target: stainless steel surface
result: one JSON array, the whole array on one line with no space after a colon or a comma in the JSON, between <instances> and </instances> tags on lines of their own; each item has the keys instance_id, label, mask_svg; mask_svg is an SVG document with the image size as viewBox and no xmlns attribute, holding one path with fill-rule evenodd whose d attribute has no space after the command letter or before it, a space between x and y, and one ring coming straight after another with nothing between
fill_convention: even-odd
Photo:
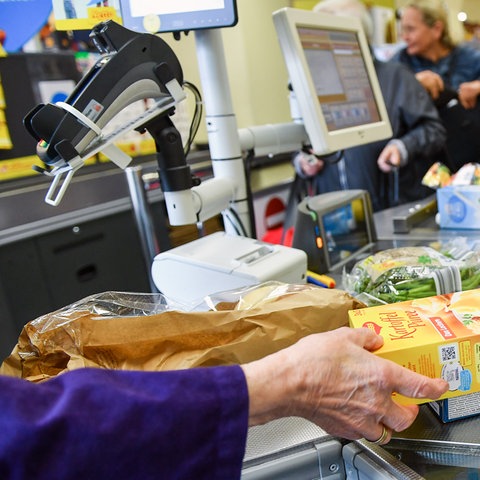
<instances>
[{"instance_id":1,"label":"stainless steel surface","mask_svg":"<svg viewBox=\"0 0 480 480\"><path fill-rule=\"evenodd\" d=\"M377 238L379 241L386 240L392 242L392 247L403 246L407 244L412 245L425 245L429 242L446 241L454 237L465 237L468 239L478 239L480 235L480 230L466 230L440 229L435 220L436 210L427 206L436 198L432 196L420 202L413 202L374 213L374 219L376 228ZM409 231L405 233L396 232L394 226L394 220L403 219L405 229L409 227Z\"/></svg>"},{"instance_id":2,"label":"stainless steel surface","mask_svg":"<svg viewBox=\"0 0 480 480\"><path fill-rule=\"evenodd\" d=\"M293 446L314 440L330 436L319 427L312 423L302 418L296 417L286 417L268 423L264 425L256 426L249 429L244 460L248 461L258 457L271 455L287 449Z\"/></svg>"},{"instance_id":3,"label":"stainless steel surface","mask_svg":"<svg viewBox=\"0 0 480 480\"><path fill-rule=\"evenodd\" d=\"M423 405L417 418L413 425L408 429L402 432L394 434L394 441L401 439L413 439L421 441L430 441L468 445L478 448L480 454L480 417L472 417L447 423L441 422L428 405Z\"/></svg>"},{"instance_id":4,"label":"stainless steel surface","mask_svg":"<svg viewBox=\"0 0 480 480\"><path fill-rule=\"evenodd\" d=\"M435 197L417 203L399 212L393 218L393 229L394 233L408 233L417 225L429 219L437 213L437 202Z\"/></svg>"},{"instance_id":5,"label":"stainless steel surface","mask_svg":"<svg viewBox=\"0 0 480 480\"><path fill-rule=\"evenodd\" d=\"M448 479L455 479L462 480L466 479L477 480L480 474L480 417L473 417L444 424L437 418L427 405L421 407L420 413L413 425L404 432L396 433L389 444L385 448L393 455L424 475L427 480Z\"/></svg>"},{"instance_id":6,"label":"stainless steel surface","mask_svg":"<svg viewBox=\"0 0 480 480\"><path fill-rule=\"evenodd\" d=\"M266 424L249 428L247 445L242 472L242 480L310 480L314 478L333 480L355 479L368 480L420 480L425 479L399 459L379 446L365 440L353 442L333 437L311 422L298 417L289 417L275 420Z\"/></svg>"},{"instance_id":7,"label":"stainless steel surface","mask_svg":"<svg viewBox=\"0 0 480 480\"><path fill-rule=\"evenodd\" d=\"M344 457L348 475L350 468L354 467L359 470L365 472L370 472L370 477L376 478L377 473L384 475L377 478L384 480L391 478L397 480L423 480L424 478L380 446L363 439L345 445L343 452Z\"/></svg>"}]
</instances>

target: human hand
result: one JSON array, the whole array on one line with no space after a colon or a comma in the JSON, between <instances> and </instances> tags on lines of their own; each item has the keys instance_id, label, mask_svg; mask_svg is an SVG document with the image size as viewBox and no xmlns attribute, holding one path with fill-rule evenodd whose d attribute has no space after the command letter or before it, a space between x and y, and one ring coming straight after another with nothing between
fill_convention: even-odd
<instances>
[{"instance_id":1,"label":"human hand","mask_svg":"<svg viewBox=\"0 0 480 480\"><path fill-rule=\"evenodd\" d=\"M401 154L399 149L397 145L393 144L387 144L380 154L377 160L378 166L382 172L387 173L391 172L394 168L398 168L401 164Z\"/></svg>"},{"instance_id":2,"label":"human hand","mask_svg":"<svg viewBox=\"0 0 480 480\"><path fill-rule=\"evenodd\" d=\"M381 437L385 426L387 434L381 443L388 443L393 431L401 431L410 426L418 414L418 405L399 405L392 399L392 393L397 392L407 397L436 399L448 390L448 383L441 379L431 379L370 353L383 345L383 339L368 328L353 329L345 327L333 331L307 336L292 346L254 362L242 366L247 380L250 400L249 416L251 425L261 424L276 418L287 416L299 416L312 421L330 434L353 440L363 438L375 441Z\"/></svg>"},{"instance_id":3,"label":"human hand","mask_svg":"<svg viewBox=\"0 0 480 480\"><path fill-rule=\"evenodd\" d=\"M432 99L436 100L444 89L444 84L443 80L440 75L429 70L425 70L415 74L417 79L428 92L432 98Z\"/></svg>"},{"instance_id":4,"label":"human hand","mask_svg":"<svg viewBox=\"0 0 480 480\"><path fill-rule=\"evenodd\" d=\"M476 80L474 81L462 83L459 87L458 92L458 97L460 102L465 109L471 109L475 107L477 102L477 98L480 93L480 80Z\"/></svg>"},{"instance_id":5,"label":"human hand","mask_svg":"<svg viewBox=\"0 0 480 480\"><path fill-rule=\"evenodd\" d=\"M300 157L299 164L301 169L304 174L309 177L314 176L319 173L322 169L324 165L324 161L317 157L313 154L308 154L304 152Z\"/></svg>"}]
</instances>

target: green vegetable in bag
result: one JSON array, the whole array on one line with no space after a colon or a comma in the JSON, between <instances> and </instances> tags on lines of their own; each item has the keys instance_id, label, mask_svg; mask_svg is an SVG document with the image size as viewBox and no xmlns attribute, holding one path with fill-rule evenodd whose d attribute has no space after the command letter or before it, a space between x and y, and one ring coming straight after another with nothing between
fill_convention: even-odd
<instances>
[{"instance_id":1,"label":"green vegetable in bag","mask_svg":"<svg viewBox=\"0 0 480 480\"><path fill-rule=\"evenodd\" d=\"M480 287L480 258L478 253L470 251L467 255L460 259L454 259L430 247L404 247L381 251L356 263L351 272L344 275L343 284L345 289L353 294L362 295L362 300L370 305L381 303L391 303L475 288Z\"/></svg>"}]
</instances>

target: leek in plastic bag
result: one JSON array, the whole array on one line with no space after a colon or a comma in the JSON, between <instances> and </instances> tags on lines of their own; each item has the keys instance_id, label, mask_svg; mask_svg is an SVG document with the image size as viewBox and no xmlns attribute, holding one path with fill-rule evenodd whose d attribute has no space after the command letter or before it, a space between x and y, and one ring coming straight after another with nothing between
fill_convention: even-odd
<instances>
[{"instance_id":1,"label":"leek in plastic bag","mask_svg":"<svg viewBox=\"0 0 480 480\"><path fill-rule=\"evenodd\" d=\"M355 264L350 273L344 273L343 284L345 289L368 305L392 303L459 291L472 289L480 287L480 257L478 253L470 250L460 258L455 259L430 247L404 247L385 250L369 256Z\"/></svg>"}]
</instances>

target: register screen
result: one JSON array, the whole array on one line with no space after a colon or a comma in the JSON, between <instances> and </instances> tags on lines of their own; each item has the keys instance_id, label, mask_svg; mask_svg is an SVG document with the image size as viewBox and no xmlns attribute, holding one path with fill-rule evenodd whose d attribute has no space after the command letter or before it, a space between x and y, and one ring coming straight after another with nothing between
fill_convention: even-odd
<instances>
[{"instance_id":1,"label":"register screen","mask_svg":"<svg viewBox=\"0 0 480 480\"><path fill-rule=\"evenodd\" d=\"M359 126L380 121L380 114L374 96L357 37L355 33L313 28L298 27L298 31L319 102L329 131L335 131L343 128Z\"/></svg>"},{"instance_id":2,"label":"register screen","mask_svg":"<svg viewBox=\"0 0 480 480\"><path fill-rule=\"evenodd\" d=\"M130 8L132 16L137 17L143 17L150 14L170 14L190 12L196 12L210 10L219 10L224 8L224 0L173 0L130 0Z\"/></svg>"},{"instance_id":3,"label":"register screen","mask_svg":"<svg viewBox=\"0 0 480 480\"><path fill-rule=\"evenodd\" d=\"M235 25L237 21L236 0L119 0L122 14L122 20L125 27L138 32L148 32L152 33L165 32L187 31L200 29L226 27Z\"/></svg>"}]
</instances>

